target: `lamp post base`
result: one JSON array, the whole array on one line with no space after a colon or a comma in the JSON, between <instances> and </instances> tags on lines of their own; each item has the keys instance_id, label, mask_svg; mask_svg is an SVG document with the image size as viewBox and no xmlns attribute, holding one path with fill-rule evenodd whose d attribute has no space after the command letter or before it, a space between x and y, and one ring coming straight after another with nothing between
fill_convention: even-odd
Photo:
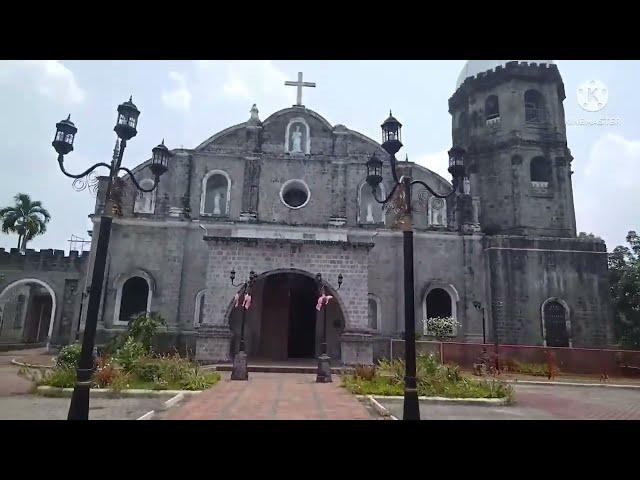
<instances>
[{"instance_id":1,"label":"lamp post base","mask_svg":"<svg viewBox=\"0 0 640 480\"><path fill-rule=\"evenodd\" d=\"M318 358L318 362L316 383L332 383L332 377L330 359L329 355L322 353Z\"/></svg>"},{"instance_id":2,"label":"lamp post base","mask_svg":"<svg viewBox=\"0 0 640 480\"><path fill-rule=\"evenodd\" d=\"M231 380L248 380L247 360L247 356L244 351L240 351L235 355L233 363L233 367L231 376Z\"/></svg>"},{"instance_id":3,"label":"lamp post base","mask_svg":"<svg viewBox=\"0 0 640 480\"><path fill-rule=\"evenodd\" d=\"M409 388L405 387L404 395L403 416L403 420L420 420L419 404L419 400L418 396L417 389L413 388Z\"/></svg>"}]
</instances>

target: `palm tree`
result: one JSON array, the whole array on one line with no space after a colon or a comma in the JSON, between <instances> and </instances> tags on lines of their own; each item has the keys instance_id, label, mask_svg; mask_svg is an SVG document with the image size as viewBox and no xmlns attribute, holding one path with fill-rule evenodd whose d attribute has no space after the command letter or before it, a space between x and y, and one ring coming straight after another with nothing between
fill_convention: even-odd
<instances>
[{"instance_id":1,"label":"palm tree","mask_svg":"<svg viewBox=\"0 0 640 480\"><path fill-rule=\"evenodd\" d=\"M36 236L46 233L46 225L50 219L50 215L48 211L42 207L41 201L32 201L29 194L19 193L14 196L15 206L7 207L0 209L0 220L2 223L0 229L5 233L13 232L18 234L18 249L25 250L27 242Z\"/></svg>"}]
</instances>

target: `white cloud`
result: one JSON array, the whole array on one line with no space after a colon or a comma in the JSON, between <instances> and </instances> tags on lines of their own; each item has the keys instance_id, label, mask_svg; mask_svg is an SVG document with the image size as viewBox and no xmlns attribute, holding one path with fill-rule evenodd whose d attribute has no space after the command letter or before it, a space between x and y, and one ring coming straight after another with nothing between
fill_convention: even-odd
<instances>
[{"instance_id":1,"label":"white cloud","mask_svg":"<svg viewBox=\"0 0 640 480\"><path fill-rule=\"evenodd\" d=\"M176 86L173 90L163 92L161 97L163 102L166 107L184 111L189 110L191 103L192 95L186 83L186 78L181 74L173 71L168 74L170 79L175 82Z\"/></svg>"},{"instance_id":2,"label":"white cloud","mask_svg":"<svg viewBox=\"0 0 640 480\"><path fill-rule=\"evenodd\" d=\"M416 158L409 157L409 160L414 162L438 174L448 181L451 182L451 176L448 170L448 150L444 150L436 152L424 154Z\"/></svg>"},{"instance_id":3,"label":"white cloud","mask_svg":"<svg viewBox=\"0 0 640 480\"><path fill-rule=\"evenodd\" d=\"M28 61L6 61L0 62L0 82L7 82L30 86L44 96L65 103L82 103L86 96L85 91L78 85L73 72L59 61L53 60L30 60Z\"/></svg>"},{"instance_id":4,"label":"white cloud","mask_svg":"<svg viewBox=\"0 0 640 480\"><path fill-rule=\"evenodd\" d=\"M292 105L295 101L295 87L285 87L284 82L289 79L287 75L276 67L271 61L265 60L258 61L199 61L195 63L199 70L209 82L209 91L218 90L220 97L230 100L239 100L251 103L273 104L282 109L282 103ZM219 87L214 86L215 80L222 81ZM210 81L213 76L214 82Z\"/></svg>"},{"instance_id":5,"label":"white cloud","mask_svg":"<svg viewBox=\"0 0 640 480\"><path fill-rule=\"evenodd\" d=\"M605 133L592 145L586 165L581 169L580 159L574 160L572 167L577 173L573 176L574 198L578 231L584 231L601 236L607 241L607 246L610 251L618 245L623 243L628 230L637 230L640 226L640 185L637 181L637 173L640 169L640 141L627 139L620 135L612 133Z\"/></svg>"}]
</instances>

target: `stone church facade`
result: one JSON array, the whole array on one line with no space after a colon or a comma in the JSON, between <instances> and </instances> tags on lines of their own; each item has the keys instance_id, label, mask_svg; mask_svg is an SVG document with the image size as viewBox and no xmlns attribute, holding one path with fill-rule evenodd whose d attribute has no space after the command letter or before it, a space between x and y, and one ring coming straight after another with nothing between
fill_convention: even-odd
<instances>
[{"instance_id":1,"label":"stone church facade","mask_svg":"<svg viewBox=\"0 0 640 480\"><path fill-rule=\"evenodd\" d=\"M330 357L347 364L372 362L379 354L377 345L389 338L401 338L404 326L402 233L391 227L390 214L374 201L366 181L366 161L375 153L384 163L384 180L376 195L385 196L392 188L388 156L379 143L342 125L331 125L321 115L302 105L293 105L261 119L254 105L246 122L220 131L193 149L174 149L168 170L154 193L139 193L126 178L122 216L114 219L98 327L98 345L124 329L131 314L141 311L158 312L169 322L165 345L192 349L201 362L229 361L238 347L241 311L232 307L237 288L231 284L231 270L243 282L252 270L258 274L252 293L252 304L246 315L246 346L249 359L315 358L320 352L323 320L314 308L318 290L314 278L319 272L334 298L327 309L327 340ZM423 332L423 319L436 316L454 316L460 325L451 341L476 342L499 340L504 344L598 347L611 344L606 248L603 240L577 237L571 183L571 154L566 142L563 81L554 63L520 63L515 61L473 71L484 64L469 62L450 101L453 146L464 148L468 180L462 193L441 200L418 188L414 193L414 265L417 332ZM442 195L452 190L449 182L423 166L402 160L399 171L425 183ZM79 320L62 330L52 329L53 344L71 342ZM95 236L104 204L105 180L99 186L93 221ZM153 179L146 160L133 171L144 188ZM5 270L17 252L1 253L0 272ZM21 275L18 268L6 280L0 279L0 291ZM76 294L73 315L83 318L80 295Z\"/></svg>"}]
</instances>

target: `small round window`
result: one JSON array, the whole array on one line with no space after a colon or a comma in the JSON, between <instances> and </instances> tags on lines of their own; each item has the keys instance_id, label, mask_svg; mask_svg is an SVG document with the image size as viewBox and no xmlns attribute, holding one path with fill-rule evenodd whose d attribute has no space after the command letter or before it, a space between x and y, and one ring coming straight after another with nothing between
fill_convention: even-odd
<instances>
[{"instance_id":1,"label":"small round window","mask_svg":"<svg viewBox=\"0 0 640 480\"><path fill-rule=\"evenodd\" d=\"M310 192L308 187L304 181L296 179L285 182L280 191L280 196L283 203L289 208L296 209L304 207L308 202L310 198Z\"/></svg>"}]
</instances>

